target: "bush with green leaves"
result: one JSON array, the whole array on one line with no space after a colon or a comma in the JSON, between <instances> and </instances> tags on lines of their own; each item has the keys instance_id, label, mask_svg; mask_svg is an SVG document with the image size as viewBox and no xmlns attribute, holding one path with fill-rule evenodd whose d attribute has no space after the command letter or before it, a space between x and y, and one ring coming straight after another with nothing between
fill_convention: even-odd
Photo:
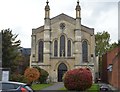
<instances>
[{"instance_id":1,"label":"bush with green leaves","mask_svg":"<svg viewBox=\"0 0 120 92\"><path fill-rule=\"evenodd\" d=\"M49 74L46 70L42 69L39 67L34 67L37 68L39 70L40 74L40 76L38 80L37 81L41 83L46 83L47 77L48 79Z\"/></svg>"},{"instance_id":2,"label":"bush with green leaves","mask_svg":"<svg viewBox=\"0 0 120 92\"><path fill-rule=\"evenodd\" d=\"M10 77L10 81L15 81L20 82L27 83L27 81L25 77L23 76L25 75L17 74L11 74Z\"/></svg>"},{"instance_id":3,"label":"bush with green leaves","mask_svg":"<svg viewBox=\"0 0 120 92\"><path fill-rule=\"evenodd\" d=\"M84 91L92 86L92 75L91 71L87 68L77 68L79 69L75 69L67 71L64 76L64 85L66 89L71 90Z\"/></svg>"}]
</instances>

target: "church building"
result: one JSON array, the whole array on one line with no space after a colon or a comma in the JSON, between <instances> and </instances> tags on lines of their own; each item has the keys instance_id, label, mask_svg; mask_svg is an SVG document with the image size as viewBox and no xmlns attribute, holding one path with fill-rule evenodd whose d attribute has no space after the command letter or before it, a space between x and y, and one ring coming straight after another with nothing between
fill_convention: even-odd
<instances>
[{"instance_id":1,"label":"church building","mask_svg":"<svg viewBox=\"0 0 120 92\"><path fill-rule=\"evenodd\" d=\"M86 67L90 68L91 71L93 76L93 81L96 72L95 65L95 41L94 28L90 28L86 26L81 24L81 8L78 1L75 9L76 13L76 17L75 18L71 17L70 16L63 13L60 14L52 18L50 18L50 8L48 0L46 3L45 10L44 25L41 26L32 30L31 41L32 45L31 48L30 67L38 66L43 69L47 71L49 74L50 81L55 82L61 82L62 80L62 78L65 72L72 69L80 67Z\"/></svg>"}]
</instances>

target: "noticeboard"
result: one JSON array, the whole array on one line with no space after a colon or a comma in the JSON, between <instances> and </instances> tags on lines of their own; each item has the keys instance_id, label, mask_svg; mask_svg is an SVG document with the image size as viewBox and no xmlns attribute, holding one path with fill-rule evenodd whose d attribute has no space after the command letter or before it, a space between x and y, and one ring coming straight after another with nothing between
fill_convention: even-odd
<instances>
[{"instance_id":1,"label":"noticeboard","mask_svg":"<svg viewBox=\"0 0 120 92\"><path fill-rule=\"evenodd\" d=\"M2 71L2 81L8 81L9 79L9 71Z\"/></svg>"}]
</instances>

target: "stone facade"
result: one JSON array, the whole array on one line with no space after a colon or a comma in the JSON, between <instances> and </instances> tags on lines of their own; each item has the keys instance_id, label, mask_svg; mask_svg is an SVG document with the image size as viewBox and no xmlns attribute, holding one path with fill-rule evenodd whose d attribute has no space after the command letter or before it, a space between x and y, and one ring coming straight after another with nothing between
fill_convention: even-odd
<instances>
[{"instance_id":1,"label":"stone facade","mask_svg":"<svg viewBox=\"0 0 120 92\"><path fill-rule=\"evenodd\" d=\"M50 17L50 8L47 1L47 5L45 7L45 12L44 25L35 29L32 29L32 34L31 38L32 42L31 51L30 66L32 67L37 65L38 66L41 68L46 70L49 74L50 80L54 82L61 81L61 79L64 73L69 70L80 67L89 67L91 70L93 74L93 78L94 76L96 71L95 70L95 40L94 29L92 28L87 27L81 24L81 19L80 14L81 9L79 3L80 2L77 2L76 11L76 18L73 18L63 13L55 17L51 18ZM85 49L86 57L85 55L87 61L83 62L83 54L84 49ZM86 49L84 48L83 48L83 42L87 42L85 43L87 44ZM40 47L40 41L44 42L43 43L42 47ZM57 45L55 45L55 41L57 41ZM39 48L43 48L43 50L41 49ZM42 56L42 60L40 59ZM64 39L64 41L61 40ZM54 51L56 50L57 52ZM69 43L68 41L69 39Z\"/></svg>"}]
</instances>

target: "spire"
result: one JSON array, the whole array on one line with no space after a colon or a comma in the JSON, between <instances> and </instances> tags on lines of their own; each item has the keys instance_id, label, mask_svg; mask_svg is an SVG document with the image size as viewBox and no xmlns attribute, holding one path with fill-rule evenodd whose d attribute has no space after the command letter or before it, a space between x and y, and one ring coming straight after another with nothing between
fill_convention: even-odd
<instances>
[{"instance_id":1,"label":"spire","mask_svg":"<svg viewBox=\"0 0 120 92\"><path fill-rule=\"evenodd\" d=\"M50 13L50 8L48 4L50 2L48 0L46 1L45 12L45 18L49 18L50 16L49 17Z\"/></svg>"},{"instance_id":2,"label":"spire","mask_svg":"<svg viewBox=\"0 0 120 92\"><path fill-rule=\"evenodd\" d=\"M79 5L79 0L77 2Z\"/></svg>"},{"instance_id":3,"label":"spire","mask_svg":"<svg viewBox=\"0 0 120 92\"><path fill-rule=\"evenodd\" d=\"M81 8L79 4L79 0L77 1L76 10L75 8L76 12L76 18L80 18L80 14Z\"/></svg>"},{"instance_id":4,"label":"spire","mask_svg":"<svg viewBox=\"0 0 120 92\"><path fill-rule=\"evenodd\" d=\"M50 9L49 4L48 6L49 1L47 0L45 8L46 11L49 11Z\"/></svg>"},{"instance_id":5,"label":"spire","mask_svg":"<svg viewBox=\"0 0 120 92\"><path fill-rule=\"evenodd\" d=\"M76 10L81 10L79 3L79 0L77 2Z\"/></svg>"},{"instance_id":6,"label":"spire","mask_svg":"<svg viewBox=\"0 0 120 92\"><path fill-rule=\"evenodd\" d=\"M46 4L47 2L47 6L49 2L47 1L49 0L47 0Z\"/></svg>"}]
</instances>

